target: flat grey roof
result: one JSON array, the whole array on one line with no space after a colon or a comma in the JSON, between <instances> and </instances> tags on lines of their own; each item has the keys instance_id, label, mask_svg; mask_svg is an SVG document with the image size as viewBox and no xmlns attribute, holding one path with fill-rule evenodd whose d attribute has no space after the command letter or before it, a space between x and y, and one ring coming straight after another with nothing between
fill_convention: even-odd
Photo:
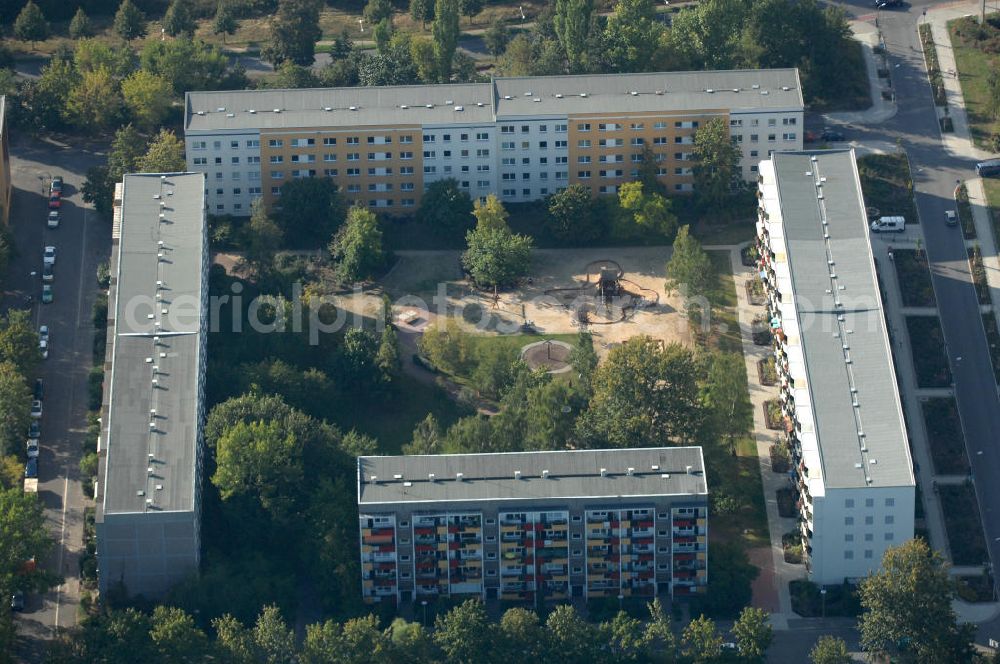
<instances>
[{"instance_id":1,"label":"flat grey roof","mask_svg":"<svg viewBox=\"0 0 1000 664\"><path fill-rule=\"evenodd\" d=\"M655 448L408 456L367 456L358 458L358 503L362 506L401 503L508 500L549 500L554 499L640 497L708 494L701 447Z\"/></svg>"},{"instance_id":2,"label":"flat grey roof","mask_svg":"<svg viewBox=\"0 0 1000 664\"><path fill-rule=\"evenodd\" d=\"M679 72L502 78L495 79L498 97L498 118L523 116L652 112L715 109L742 111L802 109L803 100L797 69L752 70Z\"/></svg>"},{"instance_id":3,"label":"flat grey roof","mask_svg":"<svg viewBox=\"0 0 1000 664\"><path fill-rule=\"evenodd\" d=\"M863 198L853 150L820 150L772 154L806 371L825 486L835 488L906 486L914 484L911 460L874 265Z\"/></svg>"},{"instance_id":4,"label":"flat grey roof","mask_svg":"<svg viewBox=\"0 0 1000 664\"><path fill-rule=\"evenodd\" d=\"M121 232L114 269L114 335L108 411L107 462L103 507L104 514L142 512L152 508L158 511L184 511L193 509L199 427L199 377L204 359L201 353L205 325L201 307L206 246L204 173L125 175L123 186Z\"/></svg>"},{"instance_id":5,"label":"flat grey roof","mask_svg":"<svg viewBox=\"0 0 1000 664\"><path fill-rule=\"evenodd\" d=\"M272 130L340 126L381 126L491 123L498 119L595 113L684 111L721 109L737 111L780 110L802 110L803 98L797 69L748 70L498 78L489 83L306 89L187 92L185 130L189 132L261 129Z\"/></svg>"}]
</instances>

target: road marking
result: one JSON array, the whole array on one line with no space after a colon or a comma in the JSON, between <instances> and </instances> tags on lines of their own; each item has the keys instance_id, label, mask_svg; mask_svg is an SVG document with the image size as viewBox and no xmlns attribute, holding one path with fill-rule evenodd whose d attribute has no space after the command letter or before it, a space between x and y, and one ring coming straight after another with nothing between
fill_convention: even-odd
<instances>
[{"instance_id":1,"label":"road marking","mask_svg":"<svg viewBox=\"0 0 1000 664\"><path fill-rule=\"evenodd\" d=\"M61 521L59 549L57 573L62 574L64 561L63 562L66 527L66 516L68 504L68 484L69 466L67 465L65 469L63 499L62 517ZM65 582L56 588L56 602L53 632L56 632L59 626L59 617L61 600L62 588Z\"/></svg>"}]
</instances>

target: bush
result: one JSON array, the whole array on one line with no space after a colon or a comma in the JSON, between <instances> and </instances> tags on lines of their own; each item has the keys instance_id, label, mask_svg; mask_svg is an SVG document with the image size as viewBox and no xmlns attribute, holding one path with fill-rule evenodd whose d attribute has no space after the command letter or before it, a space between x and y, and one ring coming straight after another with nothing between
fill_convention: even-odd
<instances>
[{"instance_id":1,"label":"bush","mask_svg":"<svg viewBox=\"0 0 1000 664\"><path fill-rule=\"evenodd\" d=\"M773 472L780 473L785 473L789 471L791 467L791 457L786 445L782 443L777 443L770 446L769 451L771 462Z\"/></svg>"},{"instance_id":2,"label":"bush","mask_svg":"<svg viewBox=\"0 0 1000 664\"><path fill-rule=\"evenodd\" d=\"M88 376L88 410L97 411L101 409L103 398L103 389L104 371L102 366L96 366L91 368Z\"/></svg>"},{"instance_id":3,"label":"bush","mask_svg":"<svg viewBox=\"0 0 1000 664\"><path fill-rule=\"evenodd\" d=\"M855 587L849 584L824 586L826 592L824 612L824 601L820 586L807 580L796 580L789 583L793 611L803 617L819 617L824 614L828 617L856 617L861 611L860 602Z\"/></svg>"}]
</instances>

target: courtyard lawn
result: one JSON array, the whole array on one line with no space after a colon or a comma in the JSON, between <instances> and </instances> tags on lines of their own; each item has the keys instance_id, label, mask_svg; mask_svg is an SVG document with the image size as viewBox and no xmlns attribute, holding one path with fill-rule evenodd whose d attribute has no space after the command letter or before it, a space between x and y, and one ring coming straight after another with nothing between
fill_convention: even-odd
<instances>
[{"instance_id":1,"label":"courtyard lawn","mask_svg":"<svg viewBox=\"0 0 1000 664\"><path fill-rule=\"evenodd\" d=\"M708 294L708 298L712 306L711 332L708 340L709 345L724 351L742 353L742 341L737 316L737 296L729 251L709 251L708 253L716 273L716 278Z\"/></svg>"},{"instance_id":2,"label":"courtyard lawn","mask_svg":"<svg viewBox=\"0 0 1000 664\"><path fill-rule=\"evenodd\" d=\"M979 26L978 21L972 18L962 18L949 22L948 27L956 62L969 123L970 132L974 142L980 148L989 149L989 140L991 136L1000 132L1000 121L993 116L990 110L988 79L990 71L999 65L995 50L1000 43L1000 14L993 13L987 16L986 26ZM987 47L994 52L988 54Z\"/></svg>"},{"instance_id":3,"label":"courtyard lawn","mask_svg":"<svg viewBox=\"0 0 1000 664\"><path fill-rule=\"evenodd\" d=\"M904 216L907 223L919 223L912 197L912 180L908 161L906 155L902 153L891 154L873 154L858 158L857 163L865 202L867 206L878 208L882 216Z\"/></svg>"}]
</instances>

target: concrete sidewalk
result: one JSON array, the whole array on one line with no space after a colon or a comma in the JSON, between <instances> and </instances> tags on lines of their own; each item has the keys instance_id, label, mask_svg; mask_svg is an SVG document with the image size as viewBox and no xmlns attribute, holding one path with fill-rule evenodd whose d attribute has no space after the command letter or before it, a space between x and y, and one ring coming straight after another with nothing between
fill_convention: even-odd
<instances>
[{"instance_id":1,"label":"concrete sidewalk","mask_svg":"<svg viewBox=\"0 0 1000 664\"><path fill-rule=\"evenodd\" d=\"M992 157L990 153L975 147L971 139L968 124L968 120L954 53L947 27L947 22L978 11L979 4L972 4L928 9L925 21L930 24L934 43L945 89L948 112L952 120L954 131L950 133L942 133L941 138L946 150L953 156L980 160ZM943 112L939 109L939 117L943 116Z\"/></svg>"},{"instance_id":2,"label":"concrete sidewalk","mask_svg":"<svg viewBox=\"0 0 1000 664\"><path fill-rule=\"evenodd\" d=\"M764 401L778 398L778 388L759 385L757 363L772 354L771 346L756 346L752 340L752 321L756 315L765 313L765 307L749 304L745 285L755 276L753 269L742 265L739 246L731 250L731 261L738 298L737 307L742 343L754 420L754 430L767 515L770 540L770 566L761 570L761 577L755 585L754 605L771 611L771 623L775 630L789 630L788 620L800 618L792 610L788 583L793 580L806 578L805 566L785 563L781 536L799 527L797 518L781 518L778 512L776 490L789 487L787 474L773 472L770 459L770 446L779 441L778 432L767 428L764 419Z\"/></svg>"},{"instance_id":3,"label":"concrete sidewalk","mask_svg":"<svg viewBox=\"0 0 1000 664\"><path fill-rule=\"evenodd\" d=\"M849 23L854 37L862 46L869 82L869 87L872 105L863 111L825 113L826 118L833 124L875 124L883 122L895 116L897 112L897 106L894 100L885 100L882 95L883 91L893 92L888 79L883 82L877 74L880 61L883 57L874 52L880 44L879 30L866 21L857 20Z\"/></svg>"}]
</instances>

